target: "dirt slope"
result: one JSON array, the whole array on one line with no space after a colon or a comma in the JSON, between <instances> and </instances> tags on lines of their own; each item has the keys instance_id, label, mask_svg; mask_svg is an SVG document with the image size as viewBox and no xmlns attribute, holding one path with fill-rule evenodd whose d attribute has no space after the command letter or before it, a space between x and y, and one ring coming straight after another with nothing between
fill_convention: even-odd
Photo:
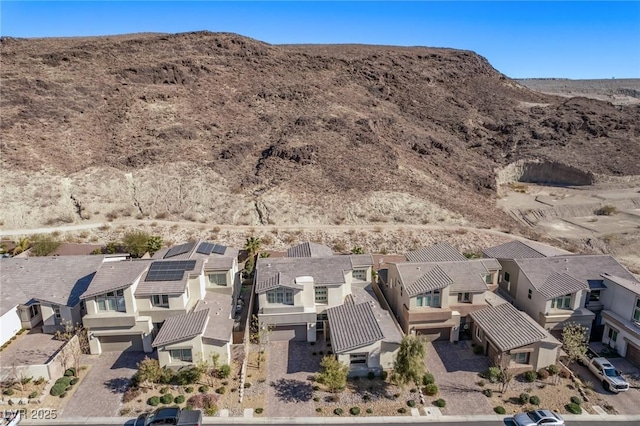
<instances>
[{"instance_id":1,"label":"dirt slope","mask_svg":"<svg viewBox=\"0 0 640 426\"><path fill-rule=\"evenodd\" d=\"M520 227L495 206L496 171L519 159L552 160L598 174L619 176L638 173L640 158L640 105L619 106L584 98L567 99L534 92L505 77L474 52L445 49L342 45L275 46L232 34L200 32L173 35L151 34L93 38L43 39L1 39L1 152L6 185L0 196L0 216L5 229L88 221L109 217L180 218L203 222L236 224L383 223L468 223L484 226Z\"/></svg>"}]
</instances>

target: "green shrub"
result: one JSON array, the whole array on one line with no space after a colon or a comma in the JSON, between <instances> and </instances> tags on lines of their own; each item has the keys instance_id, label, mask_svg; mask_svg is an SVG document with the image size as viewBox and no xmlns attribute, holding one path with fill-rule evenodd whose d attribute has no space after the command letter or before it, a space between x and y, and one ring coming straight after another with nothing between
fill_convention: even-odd
<instances>
[{"instance_id":1,"label":"green shrub","mask_svg":"<svg viewBox=\"0 0 640 426\"><path fill-rule=\"evenodd\" d=\"M190 386L189 386L184 389L184 391L187 393L192 393L194 391L194 387Z\"/></svg>"},{"instance_id":2,"label":"green shrub","mask_svg":"<svg viewBox=\"0 0 640 426\"><path fill-rule=\"evenodd\" d=\"M65 392L67 386L62 383L58 383L56 382L52 387L50 390L50 395L54 396L58 396Z\"/></svg>"},{"instance_id":3,"label":"green shrub","mask_svg":"<svg viewBox=\"0 0 640 426\"><path fill-rule=\"evenodd\" d=\"M159 391L159 393L163 395L169 392L169 387L162 387Z\"/></svg>"},{"instance_id":4,"label":"green shrub","mask_svg":"<svg viewBox=\"0 0 640 426\"><path fill-rule=\"evenodd\" d=\"M70 381L70 385L74 385L78 383L79 379L80 378L75 377Z\"/></svg>"},{"instance_id":5,"label":"green shrub","mask_svg":"<svg viewBox=\"0 0 640 426\"><path fill-rule=\"evenodd\" d=\"M581 397L573 396L570 398L571 403L578 404L576 405L581 405L582 401Z\"/></svg>"},{"instance_id":6,"label":"green shrub","mask_svg":"<svg viewBox=\"0 0 640 426\"><path fill-rule=\"evenodd\" d=\"M435 401L435 405L440 408L444 408L446 405L446 401L443 399L441 398Z\"/></svg>"},{"instance_id":7,"label":"green shrub","mask_svg":"<svg viewBox=\"0 0 640 426\"><path fill-rule=\"evenodd\" d=\"M59 398L65 398L67 396L67 392L63 392L63 393L59 395Z\"/></svg>"},{"instance_id":8,"label":"green shrub","mask_svg":"<svg viewBox=\"0 0 640 426\"><path fill-rule=\"evenodd\" d=\"M368 394L364 394L366 395L363 395L363 399L365 402L370 400L371 398L372 397Z\"/></svg>"},{"instance_id":9,"label":"green shrub","mask_svg":"<svg viewBox=\"0 0 640 426\"><path fill-rule=\"evenodd\" d=\"M408 400L407 403L408 406L413 408L414 406L415 408L416 404L415 400Z\"/></svg>"},{"instance_id":10,"label":"green shrub","mask_svg":"<svg viewBox=\"0 0 640 426\"><path fill-rule=\"evenodd\" d=\"M312 389L315 391L317 391L321 388L317 385L314 385Z\"/></svg>"},{"instance_id":11,"label":"green shrub","mask_svg":"<svg viewBox=\"0 0 640 426\"><path fill-rule=\"evenodd\" d=\"M314 402L319 402L320 400L321 399L317 396L314 396L313 399Z\"/></svg>"},{"instance_id":12,"label":"green shrub","mask_svg":"<svg viewBox=\"0 0 640 426\"><path fill-rule=\"evenodd\" d=\"M231 369L230 365L226 364L224 364L219 368L218 373L220 377L221 378L225 379L229 377L231 373Z\"/></svg>"},{"instance_id":13,"label":"green shrub","mask_svg":"<svg viewBox=\"0 0 640 426\"><path fill-rule=\"evenodd\" d=\"M12 396L14 394L14 390L10 388L8 389L7 389L2 393L9 396Z\"/></svg>"},{"instance_id":14,"label":"green shrub","mask_svg":"<svg viewBox=\"0 0 640 426\"><path fill-rule=\"evenodd\" d=\"M550 375L554 375L558 374L559 370L558 366L554 364L547 367L547 371L548 371Z\"/></svg>"},{"instance_id":15,"label":"green shrub","mask_svg":"<svg viewBox=\"0 0 640 426\"><path fill-rule=\"evenodd\" d=\"M42 377L40 377L34 381L35 386L36 385L39 385L45 382L45 378L41 376Z\"/></svg>"},{"instance_id":16,"label":"green shrub","mask_svg":"<svg viewBox=\"0 0 640 426\"><path fill-rule=\"evenodd\" d=\"M535 371L531 370L532 371L528 371L523 374L524 379L528 382L533 382L535 381L537 377L537 373Z\"/></svg>"},{"instance_id":17,"label":"green shrub","mask_svg":"<svg viewBox=\"0 0 640 426\"><path fill-rule=\"evenodd\" d=\"M216 393L221 394L225 394L227 390L226 387L223 386L218 388L215 391Z\"/></svg>"},{"instance_id":18,"label":"green shrub","mask_svg":"<svg viewBox=\"0 0 640 426\"><path fill-rule=\"evenodd\" d=\"M160 384L169 384L173 381L175 377L175 373L171 370L165 367L162 370L159 380Z\"/></svg>"},{"instance_id":19,"label":"green shrub","mask_svg":"<svg viewBox=\"0 0 640 426\"><path fill-rule=\"evenodd\" d=\"M519 396L519 401L521 405L522 405L526 404L529 400L530 396L526 393L521 393Z\"/></svg>"},{"instance_id":20,"label":"green shrub","mask_svg":"<svg viewBox=\"0 0 640 426\"><path fill-rule=\"evenodd\" d=\"M371 380L375 379L375 373L373 371L369 371L368 374L368 379Z\"/></svg>"},{"instance_id":21,"label":"green shrub","mask_svg":"<svg viewBox=\"0 0 640 426\"><path fill-rule=\"evenodd\" d=\"M205 393L209 391L209 386L205 385L201 385L198 389L199 392L201 393Z\"/></svg>"},{"instance_id":22,"label":"green shrub","mask_svg":"<svg viewBox=\"0 0 640 426\"><path fill-rule=\"evenodd\" d=\"M426 385L423 390L424 393L429 396L434 396L438 394L438 386L433 383Z\"/></svg>"},{"instance_id":23,"label":"green shrub","mask_svg":"<svg viewBox=\"0 0 640 426\"><path fill-rule=\"evenodd\" d=\"M427 385L435 383L435 380L433 374L427 372L427 373L424 374L422 378L422 383L423 385Z\"/></svg>"},{"instance_id":24,"label":"green shrub","mask_svg":"<svg viewBox=\"0 0 640 426\"><path fill-rule=\"evenodd\" d=\"M501 372L499 368L497 367L489 367L486 371L482 373L482 377L483 377L488 380L492 383L496 383L498 380L500 376Z\"/></svg>"},{"instance_id":25,"label":"green shrub","mask_svg":"<svg viewBox=\"0 0 640 426\"><path fill-rule=\"evenodd\" d=\"M496 412L498 414L502 415L506 414L506 411L504 407L502 406L496 406L498 407L494 407L494 412Z\"/></svg>"},{"instance_id":26,"label":"green shrub","mask_svg":"<svg viewBox=\"0 0 640 426\"><path fill-rule=\"evenodd\" d=\"M371 408L367 408L366 411L366 413L371 414L373 413L373 409Z\"/></svg>"},{"instance_id":27,"label":"green shrub","mask_svg":"<svg viewBox=\"0 0 640 426\"><path fill-rule=\"evenodd\" d=\"M334 414L339 416L343 414L344 412L345 411L341 408L338 408L334 409Z\"/></svg>"},{"instance_id":28,"label":"green shrub","mask_svg":"<svg viewBox=\"0 0 640 426\"><path fill-rule=\"evenodd\" d=\"M388 377L388 372L386 371L382 371L380 375L381 380L386 381Z\"/></svg>"},{"instance_id":29,"label":"green shrub","mask_svg":"<svg viewBox=\"0 0 640 426\"><path fill-rule=\"evenodd\" d=\"M156 406L160 404L160 398L157 396L152 396L147 400L147 404L151 406Z\"/></svg>"},{"instance_id":30,"label":"green shrub","mask_svg":"<svg viewBox=\"0 0 640 426\"><path fill-rule=\"evenodd\" d=\"M202 370L196 367L192 367L179 371L176 376L176 382L180 385L186 385L193 384L197 383L200 379L202 375Z\"/></svg>"},{"instance_id":31,"label":"green shrub","mask_svg":"<svg viewBox=\"0 0 640 426\"><path fill-rule=\"evenodd\" d=\"M492 397L493 396L493 392L492 390L487 388L488 389L484 389L483 394L484 392L484 395L488 397Z\"/></svg>"},{"instance_id":32,"label":"green shrub","mask_svg":"<svg viewBox=\"0 0 640 426\"><path fill-rule=\"evenodd\" d=\"M550 374L548 370L544 368L542 368L537 371L537 376L539 380L544 380L548 378Z\"/></svg>"},{"instance_id":33,"label":"green shrub","mask_svg":"<svg viewBox=\"0 0 640 426\"><path fill-rule=\"evenodd\" d=\"M30 399L32 399L37 398L38 394L35 390L34 392L30 393L31 394L27 397Z\"/></svg>"},{"instance_id":34,"label":"green shrub","mask_svg":"<svg viewBox=\"0 0 640 426\"><path fill-rule=\"evenodd\" d=\"M401 414L403 414L407 412L407 411L405 407L402 407L398 409L397 412Z\"/></svg>"},{"instance_id":35,"label":"green shrub","mask_svg":"<svg viewBox=\"0 0 640 426\"><path fill-rule=\"evenodd\" d=\"M540 398L536 396L531 396L529 400L529 402L530 404L538 406L540 403Z\"/></svg>"},{"instance_id":36,"label":"green shrub","mask_svg":"<svg viewBox=\"0 0 640 426\"><path fill-rule=\"evenodd\" d=\"M319 413L322 412L322 408L320 407L316 407L315 411Z\"/></svg>"},{"instance_id":37,"label":"green shrub","mask_svg":"<svg viewBox=\"0 0 640 426\"><path fill-rule=\"evenodd\" d=\"M257 414L262 414L263 412L263 408L259 407L257 408L253 411Z\"/></svg>"},{"instance_id":38,"label":"green shrub","mask_svg":"<svg viewBox=\"0 0 640 426\"><path fill-rule=\"evenodd\" d=\"M575 403L571 402L565 406L566 410L572 414L580 414L582 413L582 409L581 406Z\"/></svg>"},{"instance_id":39,"label":"green shrub","mask_svg":"<svg viewBox=\"0 0 640 426\"><path fill-rule=\"evenodd\" d=\"M69 386L72 379L72 377L70 376L65 376L56 380L55 384L64 384L65 387Z\"/></svg>"},{"instance_id":40,"label":"green shrub","mask_svg":"<svg viewBox=\"0 0 640 426\"><path fill-rule=\"evenodd\" d=\"M161 396L160 400L162 403L163 404L171 404L174 400L174 398L172 394L171 393L167 393Z\"/></svg>"},{"instance_id":41,"label":"green shrub","mask_svg":"<svg viewBox=\"0 0 640 426\"><path fill-rule=\"evenodd\" d=\"M64 376L74 376L77 374L75 374L76 372L74 368L69 368L64 372Z\"/></svg>"},{"instance_id":42,"label":"green shrub","mask_svg":"<svg viewBox=\"0 0 640 426\"><path fill-rule=\"evenodd\" d=\"M357 407L351 407L350 410L349 409L351 415L359 415L361 411L359 407L355 406Z\"/></svg>"},{"instance_id":43,"label":"green shrub","mask_svg":"<svg viewBox=\"0 0 640 426\"><path fill-rule=\"evenodd\" d=\"M416 393L417 391L417 389L415 388L411 388L410 391L410 393Z\"/></svg>"},{"instance_id":44,"label":"green shrub","mask_svg":"<svg viewBox=\"0 0 640 426\"><path fill-rule=\"evenodd\" d=\"M179 395L175 397L174 402L176 404L182 404L185 400L185 399L184 395Z\"/></svg>"},{"instance_id":45,"label":"green shrub","mask_svg":"<svg viewBox=\"0 0 640 426\"><path fill-rule=\"evenodd\" d=\"M249 388L251 387L251 383L249 382L245 382L243 386L245 387L243 388Z\"/></svg>"}]
</instances>

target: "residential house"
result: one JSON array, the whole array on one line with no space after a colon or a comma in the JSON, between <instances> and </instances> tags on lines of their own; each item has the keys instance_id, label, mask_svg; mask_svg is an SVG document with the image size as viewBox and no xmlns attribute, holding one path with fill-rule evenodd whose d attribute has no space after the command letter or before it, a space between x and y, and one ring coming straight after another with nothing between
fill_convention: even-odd
<instances>
[{"instance_id":1,"label":"residential house","mask_svg":"<svg viewBox=\"0 0 640 426\"><path fill-rule=\"evenodd\" d=\"M0 286L2 293L0 300L0 344L4 344L22 328L27 329L41 328L43 332L53 334L58 330L63 330L66 324L76 325L82 323L83 307L80 297L87 288L100 266L109 262L124 259L120 256L111 257L98 255L86 256L4 258L0 260Z\"/></svg>"},{"instance_id":2,"label":"residential house","mask_svg":"<svg viewBox=\"0 0 640 426\"><path fill-rule=\"evenodd\" d=\"M230 345L233 325L232 310L239 292L238 277L237 250L204 241L196 241L161 250L150 260L134 260L111 265L104 265L99 269L83 297L87 307L87 314L82 321L89 332L91 352L130 350L150 352L156 347L161 365L172 366L195 362L215 352L221 353L225 362L230 360ZM170 327L162 333L165 324ZM199 332L193 335L195 325Z\"/></svg>"},{"instance_id":3,"label":"residential house","mask_svg":"<svg viewBox=\"0 0 640 426\"><path fill-rule=\"evenodd\" d=\"M496 299L498 303L470 313L474 323L473 330L473 341L482 347L484 353L497 365L515 374L527 371L540 369L556 363L559 355L561 343L525 313L520 311L509 303L501 299Z\"/></svg>"},{"instance_id":4,"label":"residential house","mask_svg":"<svg viewBox=\"0 0 640 426\"><path fill-rule=\"evenodd\" d=\"M456 341L462 338L471 338L470 331L472 327L470 313L487 305L486 298L491 294L490 289L496 285L500 265L495 259L467 259L448 244L444 243L407 253L408 262L389 263L388 268L380 273L381 287L386 299L399 322L404 332L426 336L430 340L445 340Z\"/></svg>"},{"instance_id":5,"label":"residential house","mask_svg":"<svg viewBox=\"0 0 640 426\"><path fill-rule=\"evenodd\" d=\"M267 324L271 327L270 340L290 340L316 342L317 331L324 331L327 321L326 309L344 304L346 297L352 293L352 284L357 283L368 283L371 279L373 261L370 255L334 255L329 248L312 243L304 243L287 250L290 257L280 258L261 258L257 260L254 279L254 289L257 299L257 308L258 318L261 324Z\"/></svg>"}]
</instances>

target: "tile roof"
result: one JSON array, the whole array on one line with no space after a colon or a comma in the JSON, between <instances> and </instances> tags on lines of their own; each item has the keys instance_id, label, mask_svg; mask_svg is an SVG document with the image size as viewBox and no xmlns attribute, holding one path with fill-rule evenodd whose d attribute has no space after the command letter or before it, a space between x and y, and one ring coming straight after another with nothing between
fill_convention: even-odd
<instances>
[{"instance_id":1,"label":"tile roof","mask_svg":"<svg viewBox=\"0 0 640 426\"><path fill-rule=\"evenodd\" d=\"M399 273L403 284L405 288L411 296L419 294L422 287L426 292L430 289L443 288L449 285L451 293L464 292L482 292L488 289L485 279L485 277L489 272L484 264L483 259L471 259L463 261L427 263L413 263L409 262L396 264ZM429 272L437 266L442 272ZM446 285L442 285L446 282L450 283Z\"/></svg>"},{"instance_id":2,"label":"tile roof","mask_svg":"<svg viewBox=\"0 0 640 426\"><path fill-rule=\"evenodd\" d=\"M331 331L330 335L333 349L336 353L341 353L372 344L383 339L384 335L373 312L373 308L369 302L354 304L348 303L327 309L327 314Z\"/></svg>"},{"instance_id":3,"label":"tile roof","mask_svg":"<svg viewBox=\"0 0 640 426\"><path fill-rule=\"evenodd\" d=\"M383 309L378 298L373 289L372 284L368 283L352 283L352 292L349 299L353 304L370 303L374 314L377 320L384 337L384 341L388 343L401 343L403 335L398 325L391 315L389 311Z\"/></svg>"},{"instance_id":4,"label":"tile roof","mask_svg":"<svg viewBox=\"0 0 640 426\"><path fill-rule=\"evenodd\" d=\"M137 297L142 297L160 294L176 295L184 293L190 276L200 275L203 270L204 260L200 259L196 259L196 264L193 270L185 272L180 280L172 281L146 281L145 277L142 278L139 283L134 294ZM174 260L173 258L170 260L153 261L149 267L156 262L166 262L183 261L179 259Z\"/></svg>"},{"instance_id":5,"label":"tile roof","mask_svg":"<svg viewBox=\"0 0 640 426\"><path fill-rule=\"evenodd\" d=\"M634 278L635 279L627 279L618 277L604 272L601 276L606 279L613 282L618 285L631 291L637 295L640 295L640 282Z\"/></svg>"},{"instance_id":6,"label":"tile roof","mask_svg":"<svg viewBox=\"0 0 640 426\"><path fill-rule=\"evenodd\" d=\"M333 251L328 247L324 245L319 244L310 242L305 242L292 247L287 250L287 257L326 257L334 255Z\"/></svg>"},{"instance_id":7,"label":"tile roof","mask_svg":"<svg viewBox=\"0 0 640 426\"><path fill-rule=\"evenodd\" d=\"M146 271L151 262L148 260L129 260L127 261L111 262L103 263L98 269L85 293L81 297L81 299L87 299L104 293L129 287Z\"/></svg>"},{"instance_id":8,"label":"tile roof","mask_svg":"<svg viewBox=\"0 0 640 426\"><path fill-rule=\"evenodd\" d=\"M163 259L168 255L170 251L182 247L182 250L176 250L179 252L183 251L184 252L166 258L168 260L178 260L203 259L238 258L239 250L234 248L228 247L213 243L210 244L220 247L226 248L223 254L212 253L208 255L196 252L202 243L207 243L207 241L200 239L196 241L161 249L151 257L155 260L159 260Z\"/></svg>"},{"instance_id":9,"label":"tile roof","mask_svg":"<svg viewBox=\"0 0 640 426\"><path fill-rule=\"evenodd\" d=\"M373 266L374 263L373 258L370 254L351 254L353 255L349 255L351 262L353 268L360 267L368 267Z\"/></svg>"},{"instance_id":10,"label":"tile roof","mask_svg":"<svg viewBox=\"0 0 640 426\"><path fill-rule=\"evenodd\" d=\"M478 260L480 260L487 270L500 270L503 268L502 267L498 260L493 258L482 258Z\"/></svg>"},{"instance_id":11,"label":"tile roof","mask_svg":"<svg viewBox=\"0 0 640 426\"><path fill-rule=\"evenodd\" d=\"M555 272L549 275L542 285L537 287L538 291L549 300L566 294L574 293L580 290L585 290L589 288L588 283L582 282L565 273Z\"/></svg>"},{"instance_id":12,"label":"tile roof","mask_svg":"<svg viewBox=\"0 0 640 426\"><path fill-rule=\"evenodd\" d=\"M515 240L505 243L484 249L483 253L489 257L500 259L542 258L547 257L570 254L568 251L531 241L525 241Z\"/></svg>"},{"instance_id":13,"label":"tile roof","mask_svg":"<svg viewBox=\"0 0 640 426\"><path fill-rule=\"evenodd\" d=\"M490 306L471 313L471 317L484 332L489 339L502 351L506 351L528 345L543 340L550 338L550 334L537 324L526 314L520 311L509 303L502 303L495 306Z\"/></svg>"},{"instance_id":14,"label":"tile roof","mask_svg":"<svg viewBox=\"0 0 640 426\"><path fill-rule=\"evenodd\" d=\"M190 339L203 333L209 319L209 309L203 309L198 311L194 311L184 314L174 316L167 318L164 322L152 344L153 347L163 346Z\"/></svg>"},{"instance_id":15,"label":"tile roof","mask_svg":"<svg viewBox=\"0 0 640 426\"><path fill-rule=\"evenodd\" d=\"M233 330L234 321L231 317L232 311L233 298L231 294L221 293L214 291L207 291L204 299L199 301L194 310L197 311L205 309L209 311L209 320L203 332L202 337L206 339L211 339L228 342L231 338Z\"/></svg>"},{"instance_id":16,"label":"tile roof","mask_svg":"<svg viewBox=\"0 0 640 426\"><path fill-rule=\"evenodd\" d=\"M308 276L312 277L315 284L341 284L345 283L345 272L352 269L351 261L349 256L345 256L335 255L336 256L313 258L309 257L289 258L258 258L256 265L255 282L256 284L255 289L256 293L262 293L274 288L273 285L274 276L279 274L278 283L281 286L296 288L295 280L297 277Z\"/></svg>"},{"instance_id":17,"label":"tile roof","mask_svg":"<svg viewBox=\"0 0 640 426\"><path fill-rule=\"evenodd\" d=\"M405 256L408 262L432 262L455 261L465 261L468 259L456 249L446 242L436 244L429 247L423 248L413 251L407 252Z\"/></svg>"},{"instance_id":18,"label":"tile roof","mask_svg":"<svg viewBox=\"0 0 640 426\"><path fill-rule=\"evenodd\" d=\"M425 292L429 292L433 290L445 288L453 283L453 280L437 265L429 265L433 267L424 269L426 272L418 279L409 285L405 286L407 292L411 297Z\"/></svg>"},{"instance_id":19,"label":"tile roof","mask_svg":"<svg viewBox=\"0 0 640 426\"><path fill-rule=\"evenodd\" d=\"M104 255L89 255L87 256L71 256L8 258L0 259L0 315L3 315L17 305L37 301L74 307L79 301L81 296L87 289L95 273L104 260Z\"/></svg>"}]
</instances>

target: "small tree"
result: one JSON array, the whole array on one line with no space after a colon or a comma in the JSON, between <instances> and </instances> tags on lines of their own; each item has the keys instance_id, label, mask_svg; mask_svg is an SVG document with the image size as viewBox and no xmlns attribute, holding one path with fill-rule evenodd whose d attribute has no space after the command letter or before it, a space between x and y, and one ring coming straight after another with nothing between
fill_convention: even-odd
<instances>
[{"instance_id":1,"label":"small tree","mask_svg":"<svg viewBox=\"0 0 640 426\"><path fill-rule=\"evenodd\" d=\"M217 375L219 363L220 354L216 353L211 354L211 359L205 359L198 363L198 367L205 377L208 385L212 387L215 383L214 380Z\"/></svg>"},{"instance_id":2,"label":"small tree","mask_svg":"<svg viewBox=\"0 0 640 426\"><path fill-rule=\"evenodd\" d=\"M588 346L587 341L587 328L575 322L570 322L565 325L562 331L562 348L568 356L568 365L575 361L584 357L587 351Z\"/></svg>"},{"instance_id":3,"label":"small tree","mask_svg":"<svg viewBox=\"0 0 640 426\"><path fill-rule=\"evenodd\" d=\"M420 384L425 372L424 360L426 353L425 347L423 341L419 338L413 335L406 335L402 340L394 365L394 372L392 376L392 381L400 386L404 386L412 382L417 386Z\"/></svg>"},{"instance_id":4,"label":"small tree","mask_svg":"<svg viewBox=\"0 0 640 426\"><path fill-rule=\"evenodd\" d=\"M147 242L147 251L152 255L161 249L163 245L163 241L161 237L159 236L150 236Z\"/></svg>"},{"instance_id":5,"label":"small tree","mask_svg":"<svg viewBox=\"0 0 640 426\"><path fill-rule=\"evenodd\" d=\"M30 245L30 243L29 239L25 237L26 238L21 238L17 241L16 242L12 252L13 255L17 255L29 249Z\"/></svg>"},{"instance_id":6,"label":"small tree","mask_svg":"<svg viewBox=\"0 0 640 426\"><path fill-rule=\"evenodd\" d=\"M139 383L145 383L150 384L151 388L155 390L155 384L159 382L162 378L164 373L157 360L146 357L137 364L138 370L136 374L136 378Z\"/></svg>"},{"instance_id":7,"label":"small tree","mask_svg":"<svg viewBox=\"0 0 640 426\"><path fill-rule=\"evenodd\" d=\"M362 247L358 246L354 246L351 251L353 255L354 254L364 254L364 249Z\"/></svg>"},{"instance_id":8,"label":"small tree","mask_svg":"<svg viewBox=\"0 0 640 426\"><path fill-rule=\"evenodd\" d=\"M269 338L275 327L275 325L267 323L260 322L258 317L253 314L251 324L251 330L250 339L258 345L258 358L257 356L258 369L260 369L264 354L266 344L269 342Z\"/></svg>"},{"instance_id":9,"label":"small tree","mask_svg":"<svg viewBox=\"0 0 640 426\"><path fill-rule=\"evenodd\" d=\"M245 244L245 249L247 252L249 258L254 257L259 251L262 245L262 240L258 237L252 236L248 238L247 237Z\"/></svg>"},{"instance_id":10,"label":"small tree","mask_svg":"<svg viewBox=\"0 0 640 426\"><path fill-rule=\"evenodd\" d=\"M329 355L323 357L320 364L321 370L318 376L318 381L326 386L330 392L336 392L344 390L346 385L348 370L348 366L340 362L336 357Z\"/></svg>"},{"instance_id":11,"label":"small tree","mask_svg":"<svg viewBox=\"0 0 640 426\"><path fill-rule=\"evenodd\" d=\"M126 249L132 257L138 258L143 256L148 250L149 245L149 241L151 237L149 233L141 230L138 230L126 233L123 238L123 244Z\"/></svg>"},{"instance_id":12,"label":"small tree","mask_svg":"<svg viewBox=\"0 0 640 426\"><path fill-rule=\"evenodd\" d=\"M38 234L32 237L32 246L31 253L35 256L46 256L50 255L56 251L60 247L61 243L56 238L49 234Z\"/></svg>"}]
</instances>

